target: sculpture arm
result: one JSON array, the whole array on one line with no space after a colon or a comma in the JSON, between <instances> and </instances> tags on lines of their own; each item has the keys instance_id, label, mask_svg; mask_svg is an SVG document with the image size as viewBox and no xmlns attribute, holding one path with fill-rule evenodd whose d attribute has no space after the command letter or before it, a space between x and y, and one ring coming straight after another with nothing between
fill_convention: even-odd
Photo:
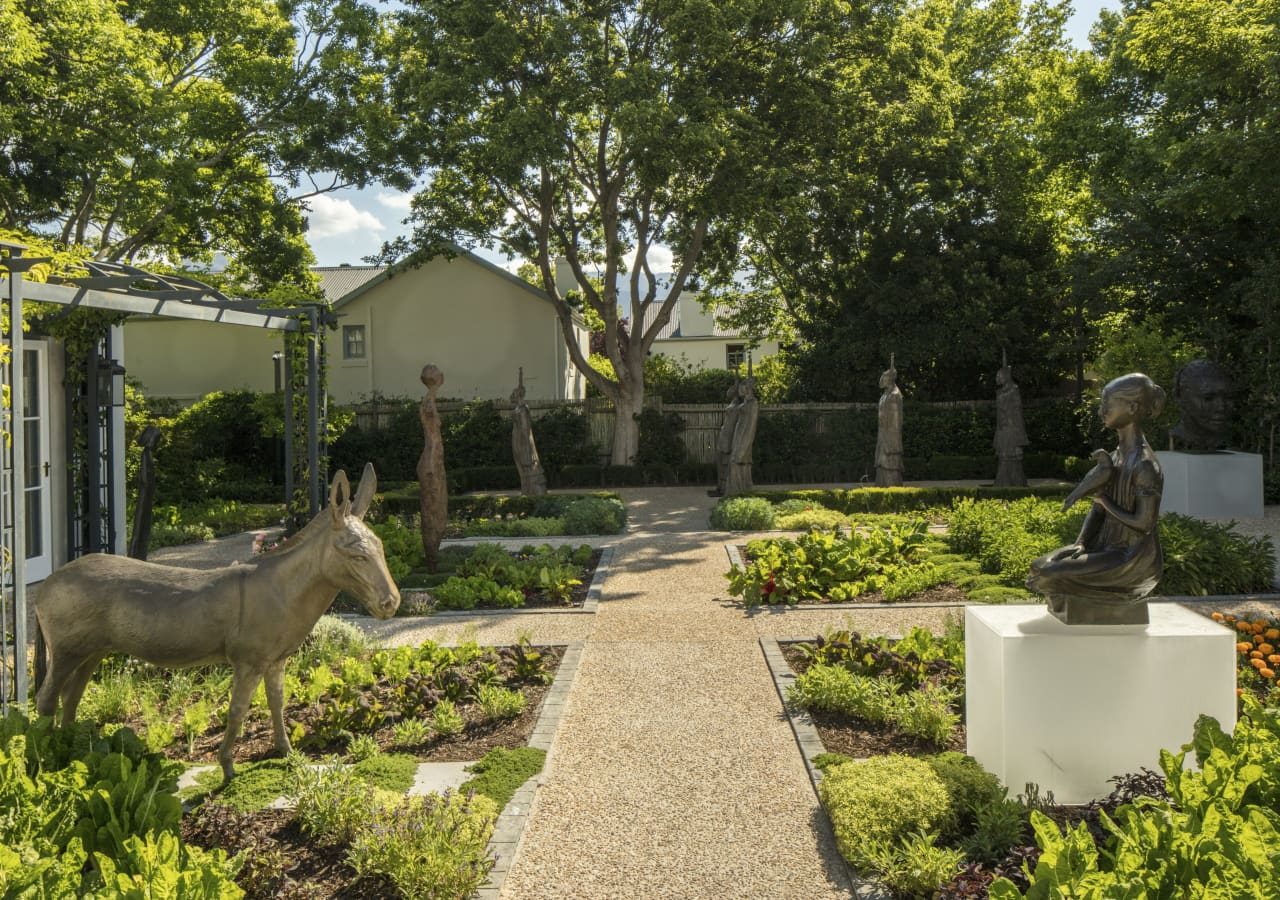
<instances>
[{"instance_id":1,"label":"sculpture arm","mask_svg":"<svg viewBox=\"0 0 1280 900\"><path fill-rule=\"evenodd\" d=\"M1097 536L1105 521L1106 513L1097 506L1093 506L1085 518L1077 538L1076 545L1081 548L1088 548Z\"/></svg>"}]
</instances>

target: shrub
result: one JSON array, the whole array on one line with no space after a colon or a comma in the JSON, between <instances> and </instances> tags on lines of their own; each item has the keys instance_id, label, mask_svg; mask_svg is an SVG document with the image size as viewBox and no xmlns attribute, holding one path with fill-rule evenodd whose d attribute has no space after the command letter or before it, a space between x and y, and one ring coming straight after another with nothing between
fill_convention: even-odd
<instances>
[{"instance_id":1,"label":"shrub","mask_svg":"<svg viewBox=\"0 0 1280 900\"><path fill-rule=\"evenodd\" d=\"M634 462L640 466L658 465L679 466L685 461L687 453L683 438L685 423L683 418L676 412L661 412L653 408L644 408L639 417L639 442Z\"/></svg>"},{"instance_id":2,"label":"shrub","mask_svg":"<svg viewBox=\"0 0 1280 900\"><path fill-rule=\"evenodd\" d=\"M921 689L904 691L892 698L885 712L885 720L905 734L941 745L947 742L960 722L960 715L952 710L958 698L955 693L947 689L926 684Z\"/></svg>"},{"instance_id":3,"label":"shrub","mask_svg":"<svg viewBox=\"0 0 1280 900\"><path fill-rule=\"evenodd\" d=\"M1212 523L1177 514L1166 514L1160 518L1160 534L1164 559L1164 572L1158 589L1162 594L1177 595L1236 594L1272 589L1275 574L1275 548L1268 536L1252 537L1235 532L1234 523L1224 524Z\"/></svg>"},{"instance_id":4,"label":"shrub","mask_svg":"<svg viewBox=\"0 0 1280 900\"><path fill-rule=\"evenodd\" d=\"M789 513L782 513L779 508L775 521L775 527L781 530L831 530L839 526L848 524L848 517L836 511L823 508L815 508Z\"/></svg>"},{"instance_id":5,"label":"shrub","mask_svg":"<svg viewBox=\"0 0 1280 900\"><path fill-rule=\"evenodd\" d=\"M967 835L962 836L960 845L967 859L993 866L1005 859L1012 848L1023 845L1027 834L1027 810L1019 801L1002 798L978 807L974 813L972 829Z\"/></svg>"},{"instance_id":6,"label":"shrub","mask_svg":"<svg viewBox=\"0 0 1280 900\"><path fill-rule=\"evenodd\" d=\"M360 734L351 736L347 745L347 753L352 761L358 763L371 759L380 753L379 745L374 737L368 734Z\"/></svg>"},{"instance_id":7,"label":"shrub","mask_svg":"<svg viewBox=\"0 0 1280 900\"><path fill-rule=\"evenodd\" d=\"M867 866L875 863L875 848L899 842L914 832L926 832L950 816L949 799L944 785L927 762L896 754L891 754L829 767L819 785L819 795L831 819L840 852L855 866Z\"/></svg>"},{"instance_id":8,"label":"shrub","mask_svg":"<svg viewBox=\"0 0 1280 900\"><path fill-rule=\"evenodd\" d=\"M298 651L291 660L292 666L299 670L308 670L320 664L338 664L342 659L364 655L367 645L367 641L363 632L354 624L332 615L323 615L316 623Z\"/></svg>"},{"instance_id":9,"label":"shrub","mask_svg":"<svg viewBox=\"0 0 1280 900\"><path fill-rule=\"evenodd\" d=\"M756 497L735 497L722 500L716 504L711 513L710 524L713 529L729 531L762 531L774 529L775 517L773 506L766 500Z\"/></svg>"},{"instance_id":10,"label":"shrub","mask_svg":"<svg viewBox=\"0 0 1280 900\"><path fill-rule=\"evenodd\" d=\"M965 858L963 852L951 848L936 846L931 835L915 831L897 843L872 844L867 850L868 864L878 877L897 897L931 897L956 874Z\"/></svg>"},{"instance_id":11,"label":"shrub","mask_svg":"<svg viewBox=\"0 0 1280 900\"><path fill-rule=\"evenodd\" d=\"M897 692L896 684L886 679L853 674L841 666L813 665L798 677L787 692L789 700L809 710L834 712L873 722L884 722L889 701Z\"/></svg>"},{"instance_id":12,"label":"shrub","mask_svg":"<svg viewBox=\"0 0 1280 900\"><path fill-rule=\"evenodd\" d=\"M626 510L621 501L615 498L584 497L573 501L563 511L564 533L568 535L615 534L622 532L626 522Z\"/></svg>"},{"instance_id":13,"label":"shrub","mask_svg":"<svg viewBox=\"0 0 1280 900\"><path fill-rule=\"evenodd\" d=\"M373 801L373 787L351 767L343 766L333 757L318 766L307 765L299 761L293 768L289 794L295 799L297 820L303 832L317 838L323 843L336 844L349 842L366 821Z\"/></svg>"},{"instance_id":14,"label":"shrub","mask_svg":"<svg viewBox=\"0 0 1280 900\"><path fill-rule=\"evenodd\" d=\"M450 700L441 700L432 711L431 722L433 730L442 737L451 737L460 734L465 727L465 721L457 711L455 706Z\"/></svg>"},{"instance_id":15,"label":"shrub","mask_svg":"<svg viewBox=\"0 0 1280 900\"><path fill-rule=\"evenodd\" d=\"M480 605L498 608L516 608L524 605L524 596L519 590L502 585L490 578L479 575L466 577L452 576L445 583L435 588L432 592L439 609L471 610Z\"/></svg>"},{"instance_id":16,"label":"shrub","mask_svg":"<svg viewBox=\"0 0 1280 900\"><path fill-rule=\"evenodd\" d=\"M430 736L431 728L428 722L419 718L408 718L395 723L393 727L394 742L399 747L414 747L425 743Z\"/></svg>"},{"instance_id":17,"label":"shrub","mask_svg":"<svg viewBox=\"0 0 1280 900\"><path fill-rule=\"evenodd\" d=\"M496 721L518 717L525 710L526 700L522 692L500 687L496 685L483 685L477 695L477 701L486 719Z\"/></svg>"},{"instance_id":18,"label":"shrub","mask_svg":"<svg viewBox=\"0 0 1280 900\"><path fill-rule=\"evenodd\" d=\"M395 805L375 808L370 823L356 834L347 856L348 861L360 876L379 875L388 879L406 897L464 898L474 895L485 882L494 862L487 849L497 813L494 803L486 797L445 792L406 799Z\"/></svg>"},{"instance_id":19,"label":"shrub","mask_svg":"<svg viewBox=\"0 0 1280 900\"><path fill-rule=\"evenodd\" d=\"M925 760L939 777L947 791L954 817L944 828L944 837L957 837L970 831L978 810L1004 800L1004 790L995 776L985 771L977 761L969 756L953 751L929 757Z\"/></svg>"}]
</instances>

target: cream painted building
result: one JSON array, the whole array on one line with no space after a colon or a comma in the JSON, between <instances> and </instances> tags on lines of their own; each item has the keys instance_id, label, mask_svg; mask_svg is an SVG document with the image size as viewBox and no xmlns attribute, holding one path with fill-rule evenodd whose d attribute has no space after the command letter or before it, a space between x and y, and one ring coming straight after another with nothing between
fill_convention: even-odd
<instances>
[{"instance_id":1,"label":"cream painted building","mask_svg":"<svg viewBox=\"0 0 1280 900\"><path fill-rule=\"evenodd\" d=\"M460 249L453 260L440 256L419 267L340 266L316 270L340 323L328 341L328 388L337 403L352 403L371 396L416 397L424 391L418 376L425 363L437 364L446 375L441 397L468 399L505 399L514 387L521 366L529 400L581 399L586 383L570 359L555 308L546 293L488 261ZM125 323L125 368L149 395L192 401L214 390L247 389L267 392L275 388L273 354L281 349L279 337L251 328L232 328L200 322L134 318ZM575 336L586 355L589 334L581 320L575 323Z\"/></svg>"},{"instance_id":2,"label":"cream painted building","mask_svg":"<svg viewBox=\"0 0 1280 900\"><path fill-rule=\"evenodd\" d=\"M747 352L756 360L778 353L779 341L765 340L754 346L749 339L718 324L712 313L703 309L696 293L686 291L679 298L669 321L652 344L651 353L668 356L693 369L732 369L746 361ZM647 311L646 328L656 317L658 308L656 304Z\"/></svg>"}]
</instances>

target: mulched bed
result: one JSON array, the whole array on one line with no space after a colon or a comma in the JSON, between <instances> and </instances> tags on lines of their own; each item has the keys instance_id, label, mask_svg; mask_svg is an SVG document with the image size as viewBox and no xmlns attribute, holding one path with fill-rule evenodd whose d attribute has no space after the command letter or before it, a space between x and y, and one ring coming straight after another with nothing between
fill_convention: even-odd
<instances>
[{"instance_id":1,"label":"mulched bed","mask_svg":"<svg viewBox=\"0 0 1280 900\"><path fill-rule=\"evenodd\" d=\"M965 752L966 736L963 724L956 728L947 744L942 745L903 734L882 723L874 723L833 712L815 711L809 714L827 751L857 757L896 753L915 756L934 754L950 750ZM805 659L794 643L781 643L780 647L787 663L796 674L802 674L808 667Z\"/></svg>"},{"instance_id":2,"label":"mulched bed","mask_svg":"<svg viewBox=\"0 0 1280 900\"><path fill-rule=\"evenodd\" d=\"M240 813L216 803L209 803L195 813L184 816L181 825L183 841L208 849L223 849L230 855L246 850L246 862L236 880L249 899L282 898L289 900L328 900L333 897L366 900L399 896L392 884L379 877L359 879L355 871L344 862L346 846L323 846L314 838L303 833L294 819L295 811L269 809L251 813Z\"/></svg>"},{"instance_id":3,"label":"mulched bed","mask_svg":"<svg viewBox=\"0 0 1280 900\"><path fill-rule=\"evenodd\" d=\"M392 726L387 725L372 734L382 750L411 754L422 761L475 761L495 747L513 749L527 745L537 720L543 698L551 684L523 684L518 686L526 698L525 710L517 718L498 722L481 721L478 708L472 704L457 706L466 721L466 727L461 734L448 738L435 735L423 744L411 747L395 746ZM273 743L269 713L265 710L256 710L252 718L248 719L235 748L234 760L244 762L279 757ZM184 740L178 740L164 751L167 757L201 763L215 763L223 732L219 722L195 740L194 753L188 754ZM548 673L554 677L564 653L565 647L541 647ZM292 702L285 710L286 728L293 721L309 722L308 710L305 705ZM345 742L340 741L328 746L306 748L305 753L313 757L344 752ZM124 723L142 733L142 720L136 718Z\"/></svg>"},{"instance_id":4,"label":"mulched bed","mask_svg":"<svg viewBox=\"0 0 1280 900\"><path fill-rule=\"evenodd\" d=\"M869 592L850 599L838 601L801 599L796 603L779 603L770 605L779 607L792 606L820 606L838 602L842 604L891 604L914 603L936 603L963 604L969 601L969 597L962 589L951 583L944 583L929 588L905 598L891 601L886 599L882 592ZM743 561L751 561L744 545L739 545L737 549Z\"/></svg>"}]
</instances>

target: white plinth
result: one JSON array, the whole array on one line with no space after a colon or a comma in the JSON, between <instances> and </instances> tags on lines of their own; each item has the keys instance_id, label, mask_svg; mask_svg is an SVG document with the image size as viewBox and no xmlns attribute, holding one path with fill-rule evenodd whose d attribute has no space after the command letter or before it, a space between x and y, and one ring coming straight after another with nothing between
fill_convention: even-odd
<instances>
[{"instance_id":1,"label":"white plinth","mask_svg":"<svg viewBox=\"0 0 1280 900\"><path fill-rule=\"evenodd\" d=\"M1044 606L966 607L966 691L968 752L1017 795L1031 781L1063 803L1083 803L1109 794L1108 778L1146 767L1158 771L1160 749L1176 751L1191 739L1195 721L1201 713L1215 717L1228 732L1235 724L1235 634L1207 618L1173 604L1151 604L1149 626L1066 626L1049 616Z\"/></svg>"},{"instance_id":2,"label":"white plinth","mask_svg":"<svg viewBox=\"0 0 1280 900\"><path fill-rule=\"evenodd\" d=\"M1164 479L1161 512L1174 512L1201 518L1260 518L1264 516L1263 459L1259 454L1224 451L1206 454L1197 454L1174 451L1159 451L1158 456Z\"/></svg>"}]
</instances>

